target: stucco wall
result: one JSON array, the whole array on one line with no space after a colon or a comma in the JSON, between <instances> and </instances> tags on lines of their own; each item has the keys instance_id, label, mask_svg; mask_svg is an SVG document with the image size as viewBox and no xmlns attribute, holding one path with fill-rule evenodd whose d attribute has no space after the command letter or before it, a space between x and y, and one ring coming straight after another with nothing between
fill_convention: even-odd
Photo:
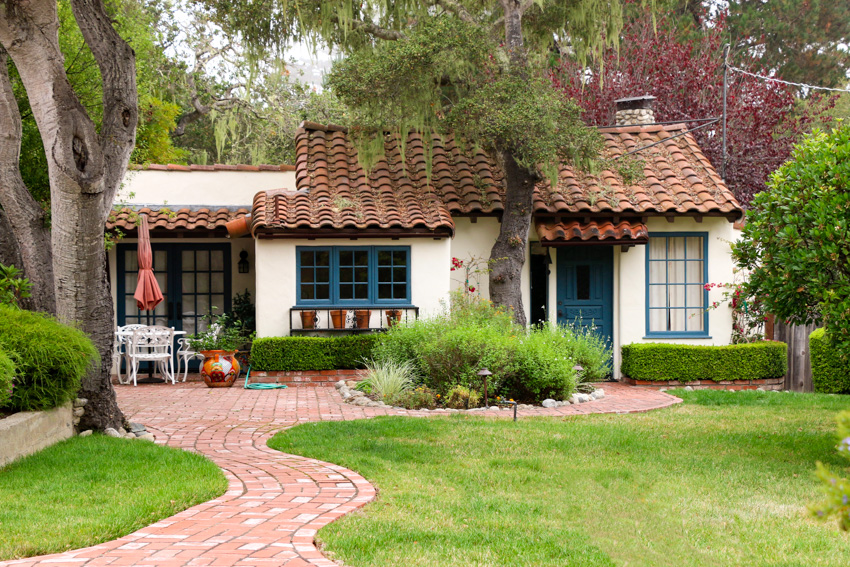
<instances>
[{"instance_id":1,"label":"stucco wall","mask_svg":"<svg viewBox=\"0 0 850 567\"><path fill-rule=\"evenodd\" d=\"M411 299L413 305L420 308L420 317L440 312L441 301L447 299L450 286L449 268L451 257L451 245L448 239L415 238L394 240L382 239L357 239L286 240L264 239L256 240L256 291L257 331L259 337L286 336L290 331L290 309L296 305L297 291L296 256L295 251L297 246L411 246ZM324 327L325 323L321 321L318 327Z\"/></svg>"},{"instance_id":2,"label":"stucco wall","mask_svg":"<svg viewBox=\"0 0 850 567\"><path fill-rule=\"evenodd\" d=\"M208 205L251 207L256 192L273 189L295 190L295 172L269 171L178 171L128 170L117 200L119 203L139 205L148 204L166 205L173 207L197 205Z\"/></svg>"},{"instance_id":3,"label":"stucco wall","mask_svg":"<svg viewBox=\"0 0 850 567\"><path fill-rule=\"evenodd\" d=\"M45 411L35 412L22 412L14 414L0 421L0 467L24 456L29 455L65 439L72 437L74 433L72 409L72 403L68 402L62 406Z\"/></svg>"},{"instance_id":4,"label":"stucco wall","mask_svg":"<svg viewBox=\"0 0 850 567\"><path fill-rule=\"evenodd\" d=\"M491 251L500 231L500 222L495 218L479 218L474 224L470 218L455 218L456 231L455 236L451 243L451 256L467 262L472 258L479 259L483 270L487 270ZM530 280L529 257L527 252L522 274L523 305L527 316L529 312L530 292ZM489 273L471 275L470 284L476 287L476 293L480 293L481 297L489 299ZM462 289L464 282L464 271L451 272L451 289L454 291ZM531 240L537 239L533 227L530 236ZM446 270L450 269L450 264L446 263Z\"/></svg>"}]
</instances>

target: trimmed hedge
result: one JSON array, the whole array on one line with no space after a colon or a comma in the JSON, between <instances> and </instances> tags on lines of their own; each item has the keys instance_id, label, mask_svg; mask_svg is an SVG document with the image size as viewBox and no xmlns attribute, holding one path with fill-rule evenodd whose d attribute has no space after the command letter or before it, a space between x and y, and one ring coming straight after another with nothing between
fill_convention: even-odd
<instances>
[{"instance_id":1,"label":"trimmed hedge","mask_svg":"<svg viewBox=\"0 0 850 567\"><path fill-rule=\"evenodd\" d=\"M13 388L13 384L16 374L16 366L6 353L0 350L0 407L3 407L11 398Z\"/></svg>"},{"instance_id":2,"label":"trimmed hedge","mask_svg":"<svg viewBox=\"0 0 850 567\"><path fill-rule=\"evenodd\" d=\"M362 368L365 361L372 358L372 350L379 336L372 334L328 338L322 337L279 337L259 338L254 340L251 351L251 364L253 370L264 371L299 371L349 369Z\"/></svg>"},{"instance_id":3,"label":"trimmed hedge","mask_svg":"<svg viewBox=\"0 0 850 567\"><path fill-rule=\"evenodd\" d=\"M839 353L832 347L824 329L818 329L810 334L809 340L812 374L812 378L814 393L850 394L850 365L842 362Z\"/></svg>"},{"instance_id":4,"label":"trimmed hedge","mask_svg":"<svg viewBox=\"0 0 850 567\"><path fill-rule=\"evenodd\" d=\"M17 376L11 399L4 407L16 411L44 410L59 406L75 397L82 378L99 358L97 350L88 336L78 329L62 324L48 315L0 305L0 349L4 350L15 363Z\"/></svg>"},{"instance_id":5,"label":"trimmed hedge","mask_svg":"<svg viewBox=\"0 0 850 567\"><path fill-rule=\"evenodd\" d=\"M720 346L703 346L678 344L638 343L623 346L621 370L624 375L636 380L693 382L699 380L721 381L726 380L751 380L783 377L787 370L787 344L774 341L762 342Z\"/></svg>"}]
</instances>

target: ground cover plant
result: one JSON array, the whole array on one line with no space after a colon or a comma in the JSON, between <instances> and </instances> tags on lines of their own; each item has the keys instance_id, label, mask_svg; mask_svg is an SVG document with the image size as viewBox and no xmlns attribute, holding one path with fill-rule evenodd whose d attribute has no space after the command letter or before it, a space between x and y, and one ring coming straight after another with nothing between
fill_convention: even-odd
<instances>
[{"instance_id":1,"label":"ground cover plant","mask_svg":"<svg viewBox=\"0 0 850 567\"><path fill-rule=\"evenodd\" d=\"M835 451L835 415L850 404L839 396L762 392L676 391L686 402L673 408L641 414L522 419L518 422L461 415L423 419L391 417L357 421L307 424L277 434L269 444L279 450L332 462L361 473L380 490L377 502L318 531L324 552L352 566L468 566L472 565L597 566L846 565L850 552L850 535L840 531L834 522L817 522L806 507L822 495L813 473L817 460L846 477L847 464Z\"/></svg>"},{"instance_id":2,"label":"ground cover plant","mask_svg":"<svg viewBox=\"0 0 850 567\"><path fill-rule=\"evenodd\" d=\"M0 468L0 560L5 560L64 551L113 540L197 504L222 495L227 485L225 477L215 464L200 455L145 442L94 435L87 437L75 437Z\"/></svg>"},{"instance_id":3,"label":"ground cover plant","mask_svg":"<svg viewBox=\"0 0 850 567\"><path fill-rule=\"evenodd\" d=\"M524 402L539 402L546 398L564 400L575 390L578 381L599 381L610 372L610 351L604 341L591 331L576 327L547 324L529 330L516 324L511 314L472 294L456 293L443 313L433 317L394 326L379 339L373 350L373 357L378 363L412 364L416 385L421 386L424 392L433 391L435 397L446 399L458 385L468 391L466 395L478 400L485 387L484 379L477 373L486 367L491 373L486 384L490 398L499 396ZM584 369L578 374L575 365Z\"/></svg>"}]
</instances>

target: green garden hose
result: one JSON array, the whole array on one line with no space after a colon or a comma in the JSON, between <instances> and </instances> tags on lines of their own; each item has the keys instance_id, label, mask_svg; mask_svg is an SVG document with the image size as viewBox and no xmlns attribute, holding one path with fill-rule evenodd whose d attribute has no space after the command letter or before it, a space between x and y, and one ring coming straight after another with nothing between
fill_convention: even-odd
<instances>
[{"instance_id":1,"label":"green garden hose","mask_svg":"<svg viewBox=\"0 0 850 567\"><path fill-rule=\"evenodd\" d=\"M259 383L249 384L248 382L250 374L251 369L250 364L246 373L246 378L245 382L244 389L263 390L280 389L288 388L285 384L271 383Z\"/></svg>"}]
</instances>

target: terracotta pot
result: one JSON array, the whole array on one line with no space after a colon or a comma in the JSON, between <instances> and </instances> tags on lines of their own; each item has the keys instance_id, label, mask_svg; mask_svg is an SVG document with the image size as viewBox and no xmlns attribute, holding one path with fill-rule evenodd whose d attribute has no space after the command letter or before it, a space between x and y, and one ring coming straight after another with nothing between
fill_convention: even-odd
<instances>
[{"instance_id":1,"label":"terracotta pot","mask_svg":"<svg viewBox=\"0 0 850 567\"><path fill-rule=\"evenodd\" d=\"M300 314L303 329L314 329L316 324L318 321L317 312L314 310L309 310L307 311L301 311Z\"/></svg>"},{"instance_id":2,"label":"terracotta pot","mask_svg":"<svg viewBox=\"0 0 850 567\"><path fill-rule=\"evenodd\" d=\"M402 313L401 310L386 310L386 319L388 327L392 327L400 322Z\"/></svg>"},{"instance_id":3,"label":"terracotta pot","mask_svg":"<svg viewBox=\"0 0 850 567\"><path fill-rule=\"evenodd\" d=\"M371 310L355 310L355 317L356 327L360 329L365 329L369 328L371 315Z\"/></svg>"},{"instance_id":4,"label":"terracotta pot","mask_svg":"<svg viewBox=\"0 0 850 567\"><path fill-rule=\"evenodd\" d=\"M240 370L240 364L235 355L237 351L212 350L199 352L205 357L200 369L201 376L208 387L231 387L238 375Z\"/></svg>"},{"instance_id":5,"label":"terracotta pot","mask_svg":"<svg viewBox=\"0 0 850 567\"><path fill-rule=\"evenodd\" d=\"M332 322L334 328L339 329L345 328L346 316L347 313L346 310L331 310L330 314Z\"/></svg>"}]
</instances>

